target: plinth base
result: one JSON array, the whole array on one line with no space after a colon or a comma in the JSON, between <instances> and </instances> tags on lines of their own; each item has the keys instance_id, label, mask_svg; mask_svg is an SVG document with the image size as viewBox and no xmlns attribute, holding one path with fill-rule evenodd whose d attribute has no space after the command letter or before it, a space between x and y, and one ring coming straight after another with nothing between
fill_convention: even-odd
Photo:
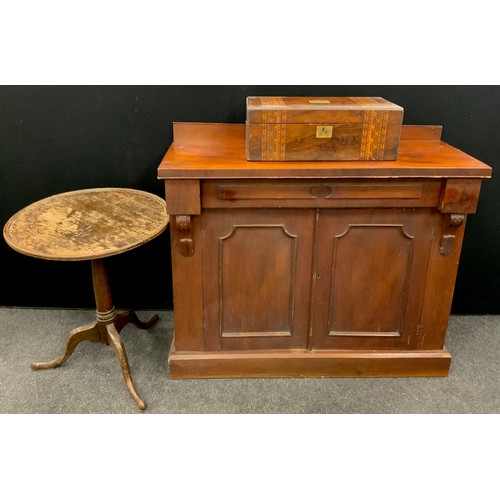
<instances>
[{"instance_id":1,"label":"plinth base","mask_svg":"<svg viewBox=\"0 0 500 500\"><path fill-rule=\"evenodd\" d=\"M432 351L324 351L313 351L301 350L279 351L190 352L176 352L173 343L168 358L170 378L175 379L204 378L259 378L282 377L422 377L447 376L450 368L451 356L447 349Z\"/></svg>"}]
</instances>

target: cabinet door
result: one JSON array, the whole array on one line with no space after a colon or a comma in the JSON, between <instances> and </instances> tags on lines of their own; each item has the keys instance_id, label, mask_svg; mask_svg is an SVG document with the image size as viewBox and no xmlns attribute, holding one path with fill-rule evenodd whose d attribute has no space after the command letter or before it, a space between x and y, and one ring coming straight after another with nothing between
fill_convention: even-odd
<instances>
[{"instance_id":1,"label":"cabinet door","mask_svg":"<svg viewBox=\"0 0 500 500\"><path fill-rule=\"evenodd\" d=\"M206 210L203 214L203 269L205 350L282 349L307 348L307 341L313 246L314 211L298 210L262 210L256 209Z\"/></svg>"},{"instance_id":2,"label":"cabinet door","mask_svg":"<svg viewBox=\"0 0 500 500\"><path fill-rule=\"evenodd\" d=\"M404 349L416 347L420 314L426 279L434 218L432 210L422 209L340 209L321 211L318 221L314 281L312 327L312 348L349 349Z\"/></svg>"}]
</instances>

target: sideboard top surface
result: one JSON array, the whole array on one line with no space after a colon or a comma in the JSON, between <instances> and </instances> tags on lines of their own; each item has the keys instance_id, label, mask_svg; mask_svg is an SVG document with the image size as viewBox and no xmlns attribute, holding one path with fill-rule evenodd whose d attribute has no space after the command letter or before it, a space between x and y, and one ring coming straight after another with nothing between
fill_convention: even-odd
<instances>
[{"instance_id":1,"label":"sideboard top surface","mask_svg":"<svg viewBox=\"0 0 500 500\"><path fill-rule=\"evenodd\" d=\"M158 177L175 179L230 178L418 178L446 178L450 177L471 178L491 178L492 168L482 162L440 140L441 134L441 126L403 126L402 131L398 159L394 161L363 161L265 162L246 161L245 124L197 123L182 123L174 123L174 140L158 168Z\"/></svg>"}]
</instances>

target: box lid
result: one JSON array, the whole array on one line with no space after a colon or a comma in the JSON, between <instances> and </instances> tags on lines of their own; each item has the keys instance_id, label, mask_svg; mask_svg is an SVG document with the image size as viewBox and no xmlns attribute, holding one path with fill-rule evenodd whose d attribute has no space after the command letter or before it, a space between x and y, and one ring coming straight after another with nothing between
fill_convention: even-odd
<instances>
[{"instance_id":1,"label":"box lid","mask_svg":"<svg viewBox=\"0 0 500 500\"><path fill-rule=\"evenodd\" d=\"M402 114L403 108L380 97L292 97L248 96L247 101L247 123L273 122L282 123L335 123L339 122L347 123L362 121L366 111L394 112Z\"/></svg>"}]
</instances>

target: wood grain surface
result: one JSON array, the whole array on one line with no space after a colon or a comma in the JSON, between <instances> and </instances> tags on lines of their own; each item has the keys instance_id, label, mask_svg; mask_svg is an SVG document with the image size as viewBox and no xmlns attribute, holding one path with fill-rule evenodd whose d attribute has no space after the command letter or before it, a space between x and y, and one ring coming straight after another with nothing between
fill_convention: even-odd
<instances>
[{"instance_id":1,"label":"wood grain surface","mask_svg":"<svg viewBox=\"0 0 500 500\"><path fill-rule=\"evenodd\" d=\"M174 142L163 159L158 169L158 178L268 178L347 178L351 177L380 178L445 178L449 177L464 178L470 177L481 178L491 177L491 167L442 141L435 139L438 134L433 134L429 127L420 127L412 126L407 134L403 125L398 159L394 161L346 161L342 162L326 161L306 162L302 161L278 162L254 161L246 161L245 124L179 123L174 123Z\"/></svg>"},{"instance_id":2,"label":"wood grain surface","mask_svg":"<svg viewBox=\"0 0 500 500\"><path fill-rule=\"evenodd\" d=\"M165 201L157 196L147 192L123 188L96 188L69 192L55 195L36 202L23 209L10 218L4 228L4 237L9 246L20 253L39 258L53 260L87 260L101 258L121 253L141 245L157 236L166 228L168 221Z\"/></svg>"},{"instance_id":3,"label":"wood grain surface","mask_svg":"<svg viewBox=\"0 0 500 500\"><path fill-rule=\"evenodd\" d=\"M245 125L179 123L174 125L174 141L158 170L159 178L165 178L167 199L175 213L176 222L171 228L175 308L175 335L169 359L170 378L245 377L300 377L447 376L451 358L444 345L466 216L476 210L482 178L490 177L492 168L440 140L441 126L403 126L398 161L302 162L248 162L245 158Z\"/></svg>"},{"instance_id":4,"label":"wood grain surface","mask_svg":"<svg viewBox=\"0 0 500 500\"><path fill-rule=\"evenodd\" d=\"M307 345L309 306L307 299L310 293L313 237L315 212L311 210L212 210L204 213L203 228L203 295L206 306L205 317L205 350L300 348Z\"/></svg>"},{"instance_id":5,"label":"wood grain surface","mask_svg":"<svg viewBox=\"0 0 500 500\"><path fill-rule=\"evenodd\" d=\"M323 350L252 351L189 353L176 352L176 345L172 345L169 357L169 374L172 379L241 377L249 378L294 377L422 377L447 376L450 368L451 357L446 348L439 350L391 351L339 350L335 351Z\"/></svg>"},{"instance_id":6,"label":"wood grain surface","mask_svg":"<svg viewBox=\"0 0 500 500\"><path fill-rule=\"evenodd\" d=\"M393 160L397 158L403 113L403 108L380 97L247 97L247 159L253 161L306 161Z\"/></svg>"}]
</instances>

